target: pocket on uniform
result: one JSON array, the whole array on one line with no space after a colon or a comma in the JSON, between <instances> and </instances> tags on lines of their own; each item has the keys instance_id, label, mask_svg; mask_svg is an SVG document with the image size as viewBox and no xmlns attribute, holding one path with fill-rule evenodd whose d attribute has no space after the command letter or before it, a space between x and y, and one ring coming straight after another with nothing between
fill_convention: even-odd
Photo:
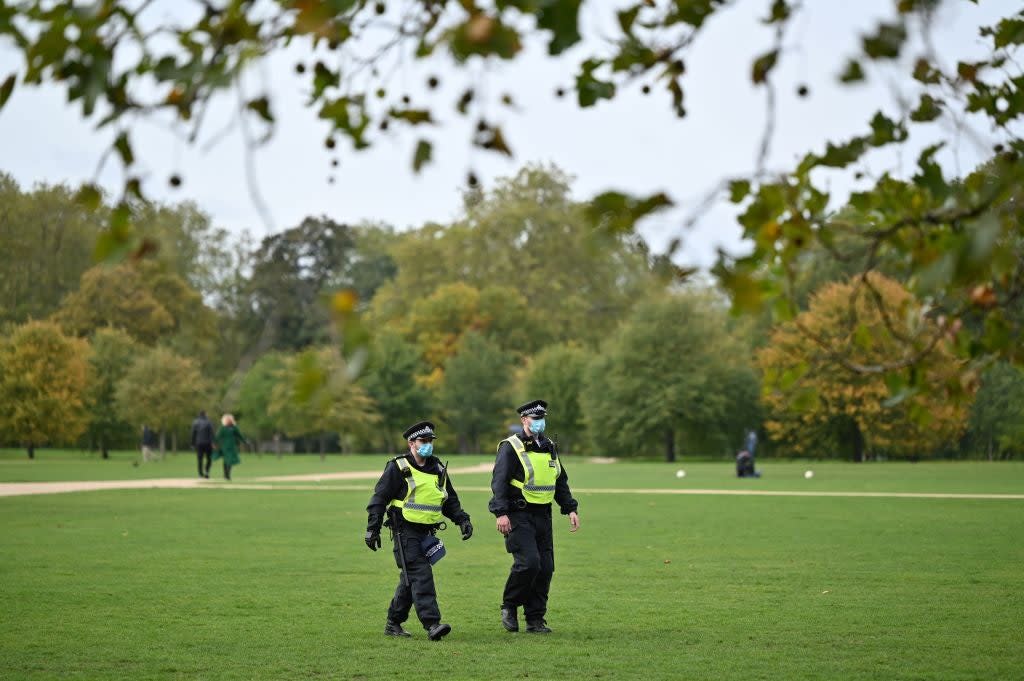
<instances>
[{"instance_id":1,"label":"pocket on uniform","mask_svg":"<svg viewBox=\"0 0 1024 681\"><path fill-rule=\"evenodd\" d=\"M515 525L514 524L511 530L504 538L506 552L511 554L517 552L520 548L519 533L517 533Z\"/></svg>"}]
</instances>

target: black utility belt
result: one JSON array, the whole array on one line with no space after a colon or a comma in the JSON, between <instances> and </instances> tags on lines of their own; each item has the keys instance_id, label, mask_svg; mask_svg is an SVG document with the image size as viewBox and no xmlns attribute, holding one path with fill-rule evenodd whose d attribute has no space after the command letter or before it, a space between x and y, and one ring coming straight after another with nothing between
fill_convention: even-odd
<instances>
[{"instance_id":1,"label":"black utility belt","mask_svg":"<svg viewBox=\"0 0 1024 681\"><path fill-rule=\"evenodd\" d=\"M539 512L542 511L550 511L551 507L550 503L537 504L528 502L522 498L512 499L511 504L514 510L523 511Z\"/></svg>"}]
</instances>

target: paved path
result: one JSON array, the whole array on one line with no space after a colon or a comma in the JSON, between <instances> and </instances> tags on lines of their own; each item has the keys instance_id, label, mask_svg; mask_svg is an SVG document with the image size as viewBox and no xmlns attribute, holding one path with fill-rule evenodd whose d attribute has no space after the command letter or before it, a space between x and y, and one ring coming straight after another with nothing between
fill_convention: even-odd
<instances>
[{"instance_id":1,"label":"paved path","mask_svg":"<svg viewBox=\"0 0 1024 681\"><path fill-rule=\"evenodd\" d=\"M37 482L25 483L0 483L0 497L39 494L48 494L87 491L102 491L126 489L148 489L155 488L168 489L237 487L242 488L278 488L278 485L261 485L257 483L288 483L329 481L340 480L376 480L382 472L378 471L345 472L261 477L246 479L244 483L218 485L218 480L203 480L196 478L161 478L138 480L100 481ZM451 468L453 474L489 472L493 465L489 463L482 463L474 466Z\"/></svg>"},{"instance_id":2,"label":"paved path","mask_svg":"<svg viewBox=\"0 0 1024 681\"><path fill-rule=\"evenodd\" d=\"M8 496L130 489L188 489L193 488L252 490L351 491L366 491L366 485L303 485L294 483L370 480L378 479L380 470L250 478L232 483L188 478L172 478L137 480L16 483L0 483L0 497ZM1024 494L896 492L789 491L736 489L633 488L574 488L574 492L581 494L705 495L744 496L901 498L941 499L1024 500ZM485 473L491 470L492 464L484 463L473 466L451 468L452 473ZM490 487L459 486L459 491L490 492Z\"/></svg>"}]
</instances>

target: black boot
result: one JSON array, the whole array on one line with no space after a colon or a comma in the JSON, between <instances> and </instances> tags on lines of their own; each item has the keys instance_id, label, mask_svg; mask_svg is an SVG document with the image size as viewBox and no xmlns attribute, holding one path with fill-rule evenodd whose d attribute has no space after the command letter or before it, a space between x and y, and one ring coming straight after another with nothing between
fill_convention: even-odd
<instances>
[{"instance_id":1,"label":"black boot","mask_svg":"<svg viewBox=\"0 0 1024 681\"><path fill-rule=\"evenodd\" d=\"M404 630L400 623L393 622L388 620L384 629L384 633L389 636L400 637L411 637L411 635L408 631Z\"/></svg>"},{"instance_id":2,"label":"black boot","mask_svg":"<svg viewBox=\"0 0 1024 681\"><path fill-rule=\"evenodd\" d=\"M428 639L434 641L438 641L451 631L451 625L444 623L436 623L429 628L428 633Z\"/></svg>"},{"instance_id":3,"label":"black boot","mask_svg":"<svg viewBox=\"0 0 1024 681\"><path fill-rule=\"evenodd\" d=\"M547 627L545 622L542 618L541 620L528 621L526 631L529 633L552 633L551 629Z\"/></svg>"},{"instance_id":4,"label":"black boot","mask_svg":"<svg viewBox=\"0 0 1024 681\"><path fill-rule=\"evenodd\" d=\"M512 606L503 606L501 608L501 621L504 628L510 632L519 632L519 625L517 617L517 608Z\"/></svg>"}]
</instances>

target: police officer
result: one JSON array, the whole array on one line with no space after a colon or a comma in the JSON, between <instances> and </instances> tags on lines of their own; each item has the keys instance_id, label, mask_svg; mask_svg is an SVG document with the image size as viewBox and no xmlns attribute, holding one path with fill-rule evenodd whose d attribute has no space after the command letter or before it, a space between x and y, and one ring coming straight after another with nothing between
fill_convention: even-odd
<instances>
[{"instance_id":1,"label":"police officer","mask_svg":"<svg viewBox=\"0 0 1024 681\"><path fill-rule=\"evenodd\" d=\"M399 582L388 610L384 634L399 637L412 636L402 626L408 617L411 606L415 603L416 613L430 640L439 640L451 631L451 625L442 622L436 596L431 564L426 552L438 549L424 546L436 542L434 535L445 515L460 527L463 541L469 539L473 532L470 516L463 510L445 468L433 454L433 442L436 437L434 424L423 420L404 431L410 452L390 460L376 486L367 508L368 518L365 544L374 551L381 547L381 527L386 514L395 544L394 553L396 563L401 570Z\"/></svg>"},{"instance_id":2,"label":"police officer","mask_svg":"<svg viewBox=\"0 0 1024 681\"><path fill-rule=\"evenodd\" d=\"M505 629L511 632L519 631L517 607L523 606L528 633L551 633L545 621L549 589L554 567L551 502L557 503L563 515L568 515L571 533L579 528L576 500L572 497L565 469L558 457L555 443L544 436L546 424L547 402L536 399L517 408L523 428L523 436L512 435L499 443L491 484L493 496L489 503L489 509L496 517L497 530L505 537L506 550L513 555L513 564L505 586L501 608L501 621Z\"/></svg>"}]
</instances>

